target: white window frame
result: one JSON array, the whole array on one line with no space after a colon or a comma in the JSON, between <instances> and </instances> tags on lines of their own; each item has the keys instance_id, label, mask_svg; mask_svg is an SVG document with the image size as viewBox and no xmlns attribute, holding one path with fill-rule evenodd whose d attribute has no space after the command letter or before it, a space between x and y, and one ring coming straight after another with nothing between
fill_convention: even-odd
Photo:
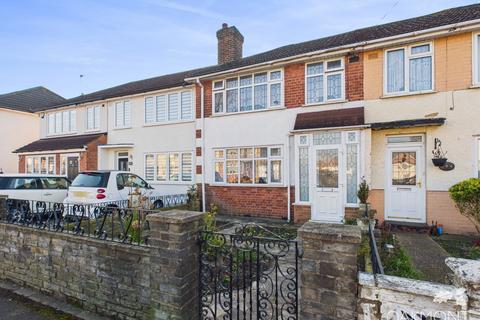
<instances>
[{"instance_id":1,"label":"white window frame","mask_svg":"<svg viewBox=\"0 0 480 320\"><path fill-rule=\"evenodd\" d=\"M117 101L113 103L114 113L114 128L117 129L122 129L131 128L132 126L133 119L132 104L131 100L124 100L120 101ZM117 124L117 104L121 104L121 106L123 109L123 115L122 124ZM128 103L129 107L130 119L130 123L126 125L126 116L125 118L126 112L125 113L126 108L126 103Z\"/></svg>"},{"instance_id":2,"label":"white window frame","mask_svg":"<svg viewBox=\"0 0 480 320\"><path fill-rule=\"evenodd\" d=\"M478 47L480 42L479 37L480 39L480 33L473 33L473 37L472 41L473 45L472 60L472 68L473 66L472 75L472 85L475 86L480 86L480 78L479 67L480 63L479 58L479 49Z\"/></svg>"},{"instance_id":3,"label":"white window frame","mask_svg":"<svg viewBox=\"0 0 480 320\"><path fill-rule=\"evenodd\" d=\"M255 146L251 146L212 148L212 179L211 183L214 185L235 186L249 187L250 186L258 187L267 186L284 186L285 174L289 174L285 170L284 149L282 145L257 145ZM252 183L240 183L240 162L245 159L240 157L240 149L245 148L253 148L253 154L252 158L247 158L252 160L253 170L252 174L253 176ZM237 174L238 176L237 183L227 183L227 149L236 149L238 156L236 160L237 162ZM267 160L267 176L268 182L265 184L255 183L255 159L263 159ZM271 182L271 162L275 160L281 160L281 182ZM223 172L224 182L215 182L215 163L223 161ZM267 148L267 158L255 158L255 148ZM276 149L280 148L280 156L271 156L271 149ZM223 151L223 158L215 158L215 151L219 151Z\"/></svg>"},{"instance_id":4,"label":"white window frame","mask_svg":"<svg viewBox=\"0 0 480 320\"><path fill-rule=\"evenodd\" d=\"M143 166L144 176L146 181L153 184L190 184L195 183L196 159L193 151L172 151L170 152L148 152L144 153L143 161L144 160ZM171 154L178 154L179 160L179 181L170 180L170 167L169 160ZM157 165L157 159L158 155L164 155L167 157L166 176L166 180L157 180L157 172L158 174ZM183 181L183 173L182 156L185 154L191 154L191 180ZM154 179L147 180L146 169L146 157L153 154L154 158Z\"/></svg>"},{"instance_id":5,"label":"white window frame","mask_svg":"<svg viewBox=\"0 0 480 320\"><path fill-rule=\"evenodd\" d=\"M86 121L85 125L86 131L96 131L100 130L101 116L101 106L90 106L86 108L85 113L85 117ZM91 128L89 128L89 110L92 110L93 120L92 118L93 127ZM98 123L97 123L95 114L98 109Z\"/></svg>"},{"instance_id":6,"label":"white window frame","mask_svg":"<svg viewBox=\"0 0 480 320\"><path fill-rule=\"evenodd\" d=\"M194 121L195 117L195 93L192 89L188 90L174 91L145 96L144 101L144 106L143 110L144 114L144 126L156 125L176 123L185 122L189 122ZM190 117L186 118L182 118L182 93L190 93L190 97L191 101L190 106ZM170 96L173 94L177 94L178 102L178 119L171 120L169 110L170 100ZM165 108L166 115L165 120L158 121L157 106L157 98L163 96L164 96L166 105ZM146 102L149 98L153 99L154 115L155 120L147 123L147 109Z\"/></svg>"},{"instance_id":7,"label":"white window frame","mask_svg":"<svg viewBox=\"0 0 480 320\"><path fill-rule=\"evenodd\" d=\"M310 62L305 64L305 93L304 97L305 105L309 106L313 105L317 105L336 102L343 101L346 99L346 92L345 61L345 57L337 58L330 59ZM308 102L308 87L307 89L308 82L308 78L313 77L319 76L321 74L308 75L308 66L314 64L318 64L323 63L323 75L322 73L323 81L323 101L319 102ZM334 99L329 99L327 94L328 90L327 79L329 75L334 75L339 73L341 76L341 85L342 83L341 97ZM336 61L341 60L341 66L338 68L327 70L327 66L328 62Z\"/></svg>"},{"instance_id":8,"label":"white window frame","mask_svg":"<svg viewBox=\"0 0 480 320\"><path fill-rule=\"evenodd\" d=\"M435 87L435 66L434 55L435 55L433 42L422 42L406 46L392 48L390 49L384 50L383 77L383 88L384 96L392 96L406 94L419 94L424 93L433 92ZM432 84L431 89L418 91L410 91L410 60L415 58L428 57L429 55L431 58L431 67L432 65L431 74ZM387 67L388 63L387 58L388 52L395 51L398 50L404 50L404 85L405 89L404 91L388 92L388 85L387 80L388 72ZM429 45L430 51L425 53L411 54L411 49L415 47L423 46L424 45Z\"/></svg>"},{"instance_id":9,"label":"white window frame","mask_svg":"<svg viewBox=\"0 0 480 320\"><path fill-rule=\"evenodd\" d=\"M212 92L211 96L212 106L212 114L217 115L222 115L237 114L253 112L259 112L273 109L284 108L285 95L284 90L284 70L282 69L278 69L263 71L259 71L254 73L242 74L222 79L212 80ZM256 85L267 84L267 104L265 109L254 109L254 89L255 85L254 80L254 75L263 73L267 73L267 81ZM227 112L226 97L226 91L235 88L226 88L226 81L229 79L237 79L237 106L238 110L235 112ZM252 109L250 110L240 111L240 88L251 87L252 89ZM280 83L281 100L279 105L271 105L271 91L271 85ZM215 93L222 93L223 97L223 112L215 112ZM240 77L251 76L252 78L252 84L248 86L240 86ZM281 76L279 79L271 80L271 73L280 72ZM222 86L216 89L215 88L215 83L218 83L222 81Z\"/></svg>"},{"instance_id":10,"label":"white window frame","mask_svg":"<svg viewBox=\"0 0 480 320\"><path fill-rule=\"evenodd\" d=\"M45 175L55 175L57 174L56 163L56 154L44 154L46 155L26 156L25 159L25 170L24 172L28 174L34 174L32 173L38 174L42 174L41 171L41 159L44 158L46 159L46 171ZM28 160L31 159L32 161L32 166L34 166L34 160L37 159L39 164L38 168L38 172L29 172L28 169ZM48 172L49 165L50 163L49 158L50 158L53 157L53 173Z\"/></svg>"},{"instance_id":11,"label":"white window frame","mask_svg":"<svg viewBox=\"0 0 480 320\"><path fill-rule=\"evenodd\" d=\"M68 134L77 133L76 118L77 120L76 113L76 109L68 109L65 110L54 112L49 113L44 116L44 119L46 119L46 130L47 136L51 136ZM57 125L59 125L61 129L57 130ZM72 124L72 117L75 120ZM57 120L59 120L59 124L57 124ZM49 129L52 128L53 132ZM51 125L53 119L53 125ZM65 118L65 114L67 115Z\"/></svg>"},{"instance_id":12,"label":"white window frame","mask_svg":"<svg viewBox=\"0 0 480 320\"><path fill-rule=\"evenodd\" d=\"M474 167L473 177L476 178L480 178L479 172L480 170L480 136L475 136L474 139L474 149L473 147L474 153L474 162L473 169Z\"/></svg>"},{"instance_id":13,"label":"white window frame","mask_svg":"<svg viewBox=\"0 0 480 320\"><path fill-rule=\"evenodd\" d=\"M357 195L356 202L348 202L347 187L348 189L347 182L347 145L356 145L357 150L356 161L356 171L357 191L358 193L358 187L361 182L361 152L362 148L361 141L361 131L344 131L344 142L342 148L345 148L344 152L345 180L345 188L344 197L345 197L344 201L347 207L351 207L355 208L359 206L359 200ZM355 134L355 141L348 141L348 136L351 132Z\"/></svg>"}]
</instances>

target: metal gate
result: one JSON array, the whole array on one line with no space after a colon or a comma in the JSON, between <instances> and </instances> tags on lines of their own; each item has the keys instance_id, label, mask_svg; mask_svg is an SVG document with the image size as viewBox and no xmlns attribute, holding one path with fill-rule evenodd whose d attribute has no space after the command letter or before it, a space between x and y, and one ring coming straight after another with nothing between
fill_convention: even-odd
<instances>
[{"instance_id":1,"label":"metal gate","mask_svg":"<svg viewBox=\"0 0 480 320\"><path fill-rule=\"evenodd\" d=\"M290 240L286 237L278 235L260 226L252 224L247 224L219 232L201 231L200 237L199 304L200 319L219 320L287 319L292 320L298 319L298 244L296 240Z\"/></svg>"}]
</instances>

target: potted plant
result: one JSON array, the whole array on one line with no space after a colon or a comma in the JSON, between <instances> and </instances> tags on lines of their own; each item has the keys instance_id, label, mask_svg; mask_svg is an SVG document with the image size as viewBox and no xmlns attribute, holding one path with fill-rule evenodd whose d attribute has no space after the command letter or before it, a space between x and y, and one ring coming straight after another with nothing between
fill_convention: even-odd
<instances>
[{"instance_id":1,"label":"potted plant","mask_svg":"<svg viewBox=\"0 0 480 320\"><path fill-rule=\"evenodd\" d=\"M360 202L359 206L359 210L361 214L361 216L368 216L368 206L367 202L369 197L369 186L364 177L358 187L357 196L358 197Z\"/></svg>"},{"instance_id":2,"label":"potted plant","mask_svg":"<svg viewBox=\"0 0 480 320\"><path fill-rule=\"evenodd\" d=\"M447 160L446 156L447 152L443 152L443 150L439 147L432 151L433 156L432 161L435 167L440 167L444 166L446 164Z\"/></svg>"}]
</instances>

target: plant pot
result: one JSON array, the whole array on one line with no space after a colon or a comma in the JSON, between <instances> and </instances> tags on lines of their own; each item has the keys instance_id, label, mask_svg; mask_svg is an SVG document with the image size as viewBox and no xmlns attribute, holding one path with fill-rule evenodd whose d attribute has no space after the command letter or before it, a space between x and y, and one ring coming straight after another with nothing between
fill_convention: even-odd
<instances>
[{"instance_id":1,"label":"plant pot","mask_svg":"<svg viewBox=\"0 0 480 320\"><path fill-rule=\"evenodd\" d=\"M447 161L447 158L432 158L432 163L433 161L434 166L439 167L440 167L444 166Z\"/></svg>"}]
</instances>

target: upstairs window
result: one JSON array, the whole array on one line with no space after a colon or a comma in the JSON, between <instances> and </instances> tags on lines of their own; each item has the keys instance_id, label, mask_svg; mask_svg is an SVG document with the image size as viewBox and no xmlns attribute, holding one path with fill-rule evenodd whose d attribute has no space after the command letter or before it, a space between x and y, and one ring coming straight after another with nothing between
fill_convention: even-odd
<instances>
[{"instance_id":1,"label":"upstairs window","mask_svg":"<svg viewBox=\"0 0 480 320\"><path fill-rule=\"evenodd\" d=\"M474 34L473 45L473 84L476 85L480 85L480 34Z\"/></svg>"},{"instance_id":2,"label":"upstairs window","mask_svg":"<svg viewBox=\"0 0 480 320\"><path fill-rule=\"evenodd\" d=\"M120 102L116 102L115 105L115 127L118 128L126 128L131 126L131 113L130 102L128 101L124 101Z\"/></svg>"},{"instance_id":3,"label":"upstairs window","mask_svg":"<svg viewBox=\"0 0 480 320\"><path fill-rule=\"evenodd\" d=\"M76 131L76 110L65 110L65 111L50 113L46 116L47 122L47 134L50 135L63 134L72 133Z\"/></svg>"},{"instance_id":4,"label":"upstairs window","mask_svg":"<svg viewBox=\"0 0 480 320\"><path fill-rule=\"evenodd\" d=\"M87 107L86 112L86 116L87 120L86 127L87 130L96 130L100 129L100 106L95 106L91 107Z\"/></svg>"},{"instance_id":5,"label":"upstairs window","mask_svg":"<svg viewBox=\"0 0 480 320\"><path fill-rule=\"evenodd\" d=\"M344 98L344 79L345 77L343 59L333 60L308 64L306 66L306 98L307 104L312 104L345 99Z\"/></svg>"},{"instance_id":6,"label":"upstairs window","mask_svg":"<svg viewBox=\"0 0 480 320\"><path fill-rule=\"evenodd\" d=\"M431 43L423 44L394 49L386 51L385 56L385 91L388 94L429 91L433 90L433 49Z\"/></svg>"},{"instance_id":7,"label":"upstairs window","mask_svg":"<svg viewBox=\"0 0 480 320\"><path fill-rule=\"evenodd\" d=\"M263 110L268 108L279 107L283 106L283 74L281 70L274 70L276 71L265 72L235 77L213 82L213 97L214 113L218 114L243 112L255 110Z\"/></svg>"},{"instance_id":8,"label":"upstairs window","mask_svg":"<svg viewBox=\"0 0 480 320\"><path fill-rule=\"evenodd\" d=\"M148 124L171 122L182 120L193 120L193 106L192 91L183 91L181 92L160 95L153 97L145 97L145 123Z\"/></svg>"}]
</instances>

